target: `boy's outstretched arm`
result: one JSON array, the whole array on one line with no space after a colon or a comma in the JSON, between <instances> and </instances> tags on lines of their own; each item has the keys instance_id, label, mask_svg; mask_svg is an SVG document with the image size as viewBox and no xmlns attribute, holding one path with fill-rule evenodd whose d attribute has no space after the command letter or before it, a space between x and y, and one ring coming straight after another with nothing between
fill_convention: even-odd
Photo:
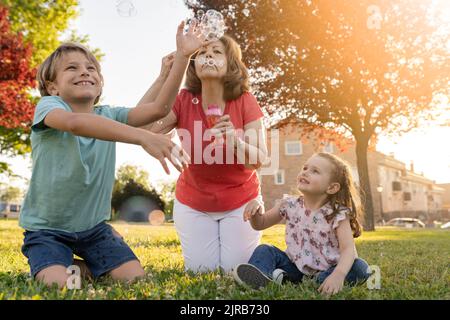
<instances>
[{"instance_id":1,"label":"boy's outstretched arm","mask_svg":"<svg viewBox=\"0 0 450 320\"><path fill-rule=\"evenodd\" d=\"M168 77L162 86L157 97L154 102L139 105L131 110L128 115L128 122L130 126L140 127L165 117L171 110L171 108L175 101L183 77L188 65L191 56L202 46L208 43L198 30L194 33L195 28L191 28L187 34L183 34L184 23L181 23L178 28L177 35L177 49L172 67Z\"/></svg>"},{"instance_id":2,"label":"boy's outstretched arm","mask_svg":"<svg viewBox=\"0 0 450 320\"><path fill-rule=\"evenodd\" d=\"M44 124L49 127L59 130L69 132L75 135L94 138L109 141L114 141L132 144L139 145L148 153L160 162L167 174L170 174L166 161L166 158L180 171L188 165L190 161L189 157L183 150L170 140L170 138L163 135L153 133L143 129L135 128L119 122L100 116L94 114L78 113L74 113L59 109L54 109L48 113L44 120Z\"/></svg>"}]
</instances>

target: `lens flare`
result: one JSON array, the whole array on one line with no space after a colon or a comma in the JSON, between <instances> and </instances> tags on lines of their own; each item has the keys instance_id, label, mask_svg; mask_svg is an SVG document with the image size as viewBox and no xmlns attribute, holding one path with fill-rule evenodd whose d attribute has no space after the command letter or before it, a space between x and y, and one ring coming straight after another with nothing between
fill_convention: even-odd
<instances>
[{"instance_id":1,"label":"lens flare","mask_svg":"<svg viewBox=\"0 0 450 320\"><path fill-rule=\"evenodd\" d=\"M148 219L151 225L156 226L162 225L165 221L165 216L163 211L159 210L154 210L149 213Z\"/></svg>"}]
</instances>

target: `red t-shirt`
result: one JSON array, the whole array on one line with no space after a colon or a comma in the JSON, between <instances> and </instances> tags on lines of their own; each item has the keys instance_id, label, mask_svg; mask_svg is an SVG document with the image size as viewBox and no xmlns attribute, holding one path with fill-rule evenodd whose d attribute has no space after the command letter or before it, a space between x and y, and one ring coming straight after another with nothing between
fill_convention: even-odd
<instances>
[{"instance_id":1,"label":"red t-shirt","mask_svg":"<svg viewBox=\"0 0 450 320\"><path fill-rule=\"evenodd\" d=\"M239 164L231 148L227 148L225 144L214 147L208 137L203 135L208 128L205 113L202 107L202 99L201 94L195 95L183 88L177 96L173 109L177 117L177 131L183 147L189 154L191 158L191 163L188 169L184 170L177 181L176 190L176 197L178 201L196 210L211 212L220 212L238 208L256 197L260 191L260 186L256 170L247 169L243 164ZM262 117L263 113L255 97L250 93L246 92L235 100L226 102L224 114L228 114L235 128L243 130L245 125ZM214 162L203 156L206 147L206 154L214 155L214 159L223 159ZM183 136L190 136L189 139Z\"/></svg>"}]
</instances>

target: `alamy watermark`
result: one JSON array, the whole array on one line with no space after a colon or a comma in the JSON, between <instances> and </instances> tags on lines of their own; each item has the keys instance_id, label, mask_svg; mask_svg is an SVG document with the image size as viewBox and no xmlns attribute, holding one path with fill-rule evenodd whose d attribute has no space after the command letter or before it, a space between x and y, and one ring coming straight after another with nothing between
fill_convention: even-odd
<instances>
[{"instance_id":1,"label":"alamy watermark","mask_svg":"<svg viewBox=\"0 0 450 320\"><path fill-rule=\"evenodd\" d=\"M379 266L375 265L370 265L367 270L367 273L371 273L371 275L368 279L366 283L367 283L367 288L370 290L377 289L377 290L381 289L381 270Z\"/></svg>"},{"instance_id":2,"label":"alamy watermark","mask_svg":"<svg viewBox=\"0 0 450 320\"><path fill-rule=\"evenodd\" d=\"M81 271L79 266L75 265L71 265L66 269L66 273L70 275L66 281L66 283L67 289L72 290L81 289Z\"/></svg>"},{"instance_id":3,"label":"alamy watermark","mask_svg":"<svg viewBox=\"0 0 450 320\"><path fill-rule=\"evenodd\" d=\"M224 134L217 130L211 129L203 130L203 125L202 121L194 121L193 135L188 129L177 129L177 133L180 139L183 149L189 156L192 164L226 164L257 165L260 169L259 175L274 175L279 168L279 130L275 129L269 131L271 155L261 151L265 147L266 139L264 130L260 129L249 129L244 131L243 129L237 129ZM175 162L181 155L181 148L176 147L172 149L171 161Z\"/></svg>"}]
</instances>

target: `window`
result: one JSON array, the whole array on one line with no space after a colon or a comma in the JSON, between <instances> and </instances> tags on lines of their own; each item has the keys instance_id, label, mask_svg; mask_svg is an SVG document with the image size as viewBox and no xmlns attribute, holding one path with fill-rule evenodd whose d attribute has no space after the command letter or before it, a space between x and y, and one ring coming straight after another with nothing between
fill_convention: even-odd
<instances>
[{"instance_id":1,"label":"window","mask_svg":"<svg viewBox=\"0 0 450 320\"><path fill-rule=\"evenodd\" d=\"M11 204L10 207L10 212L19 212L20 210L20 205L15 204Z\"/></svg>"},{"instance_id":2,"label":"window","mask_svg":"<svg viewBox=\"0 0 450 320\"><path fill-rule=\"evenodd\" d=\"M322 149L324 153L325 152L330 153L334 153L335 149L334 151L334 144L331 142L329 142L325 144Z\"/></svg>"},{"instance_id":3,"label":"window","mask_svg":"<svg viewBox=\"0 0 450 320\"><path fill-rule=\"evenodd\" d=\"M397 181L393 181L392 184L392 190L395 191L400 191L402 190L402 186L401 182Z\"/></svg>"},{"instance_id":4,"label":"window","mask_svg":"<svg viewBox=\"0 0 450 320\"><path fill-rule=\"evenodd\" d=\"M285 174L284 170L278 170L274 176L275 178L275 182L274 180L275 185L283 185L285 182Z\"/></svg>"},{"instance_id":5,"label":"window","mask_svg":"<svg viewBox=\"0 0 450 320\"><path fill-rule=\"evenodd\" d=\"M302 145L300 141L286 141L285 144L285 154L288 155L301 155L302 153Z\"/></svg>"},{"instance_id":6,"label":"window","mask_svg":"<svg viewBox=\"0 0 450 320\"><path fill-rule=\"evenodd\" d=\"M412 197L411 198L411 193L409 192L404 192L403 195L403 200L406 201L411 201Z\"/></svg>"}]
</instances>

